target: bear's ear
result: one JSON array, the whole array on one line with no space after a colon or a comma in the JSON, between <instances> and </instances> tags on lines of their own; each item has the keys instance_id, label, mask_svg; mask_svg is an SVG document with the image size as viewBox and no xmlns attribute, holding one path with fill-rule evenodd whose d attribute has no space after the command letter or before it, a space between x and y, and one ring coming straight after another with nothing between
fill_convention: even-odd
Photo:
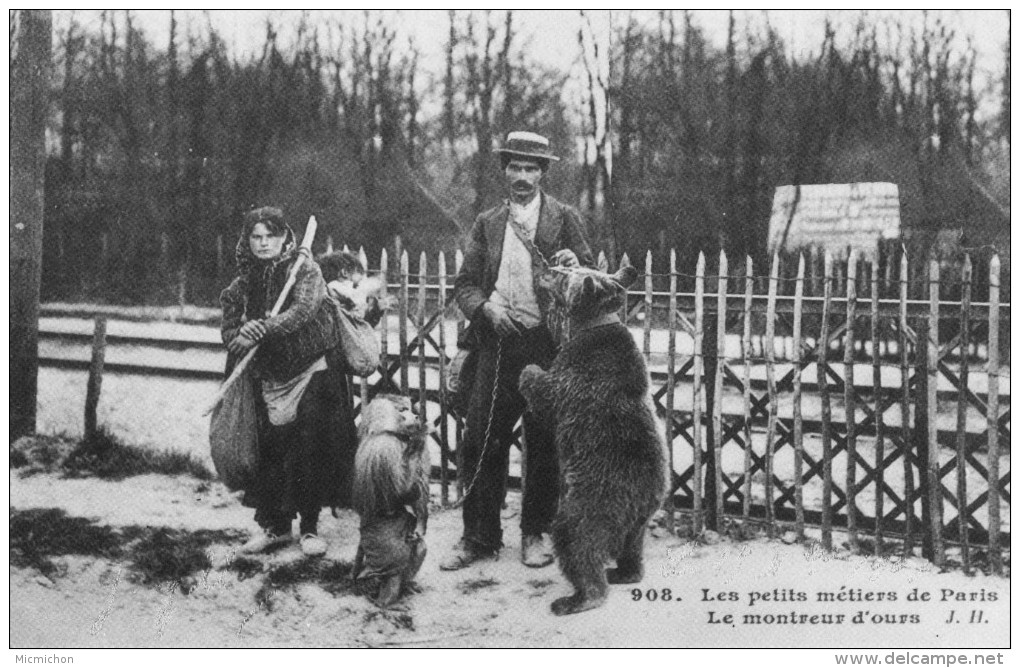
<instances>
[{"instance_id":1,"label":"bear's ear","mask_svg":"<svg viewBox=\"0 0 1020 668\"><path fill-rule=\"evenodd\" d=\"M618 271L613 275L613 279L626 289L635 281L638 276L638 271L633 267L628 264L620 267Z\"/></svg>"}]
</instances>

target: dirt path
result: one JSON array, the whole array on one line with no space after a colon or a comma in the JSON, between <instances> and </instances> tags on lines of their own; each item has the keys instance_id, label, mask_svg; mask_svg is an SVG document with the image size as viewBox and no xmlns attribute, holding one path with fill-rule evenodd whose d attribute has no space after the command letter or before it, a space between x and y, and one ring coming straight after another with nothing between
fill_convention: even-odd
<instances>
[{"instance_id":1,"label":"dirt path","mask_svg":"<svg viewBox=\"0 0 1020 668\"><path fill-rule=\"evenodd\" d=\"M339 518L324 516L321 529L331 548L322 562L309 565L294 546L247 564L245 570L227 566L244 532L254 528L250 512L225 488L183 476L146 475L113 482L93 478L67 479L50 472L24 476L24 469L10 470L11 520L33 509L56 508L94 528L113 527L124 534L161 527L184 532L220 532L233 537L213 542L207 551L213 566L181 581L139 582L138 569L128 558L72 554L51 557L55 568L48 577L33 567L10 566L10 643L12 648L99 647L339 647L362 646L437 647L1001 647L1009 644L1009 579L937 572L924 560L879 560L759 538L749 541L710 538L713 545L662 536L657 528L647 543L647 574L636 595L632 586L613 587L605 607L565 619L550 615L549 604L570 590L556 567L528 570L517 560L519 498L512 493L504 517L506 547L500 557L452 574L438 570L439 559L460 535L459 511L435 511L429 525L429 556L418 579L423 590L392 610L380 611L328 573L351 562L357 544L356 516L344 511ZM792 623L779 615L844 614L839 623ZM318 568L319 579L287 585L279 574ZM944 623L952 608L958 616L982 609L981 623ZM912 590L931 593L932 602L910 602L905 599ZM945 590L966 596L968 602L939 602ZM843 603L819 602L820 593L843 595ZM852 615L868 610L861 624L852 622ZM733 614L733 623L716 623Z\"/></svg>"}]
</instances>

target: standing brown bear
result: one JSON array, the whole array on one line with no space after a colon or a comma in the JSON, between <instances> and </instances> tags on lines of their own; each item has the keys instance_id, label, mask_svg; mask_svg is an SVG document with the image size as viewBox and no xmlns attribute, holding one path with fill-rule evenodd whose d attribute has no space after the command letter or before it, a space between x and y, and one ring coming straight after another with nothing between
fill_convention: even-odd
<instances>
[{"instance_id":1,"label":"standing brown bear","mask_svg":"<svg viewBox=\"0 0 1020 668\"><path fill-rule=\"evenodd\" d=\"M645 361L630 333L618 316L627 287L638 277L635 268L626 265L613 275L590 269L557 270L549 280L560 307L570 315L570 337L547 372L533 364L525 368L518 383L530 410L553 427L561 474L560 504L553 525L554 547L562 572L575 589L574 595L554 600L551 611L560 616L599 607L606 600L608 584L635 583L643 578L643 544L646 525L663 500L668 484L668 455L649 392L649 380ZM616 569L606 570L607 562L616 559Z\"/></svg>"}]
</instances>

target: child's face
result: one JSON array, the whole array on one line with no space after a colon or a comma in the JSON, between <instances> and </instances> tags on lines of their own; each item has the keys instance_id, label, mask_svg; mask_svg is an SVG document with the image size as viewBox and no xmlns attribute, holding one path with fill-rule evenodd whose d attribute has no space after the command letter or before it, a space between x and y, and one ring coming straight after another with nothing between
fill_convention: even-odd
<instances>
[{"instance_id":1,"label":"child's face","mask_svg":"<svg viewBox=\"0 0 1020 668\"><path fill-rule=\"evenodd\" d=\"M365 277L365 272L355 271L350 275L350 280L353 286L356 288Z\"/></svg>"}]
</instances>

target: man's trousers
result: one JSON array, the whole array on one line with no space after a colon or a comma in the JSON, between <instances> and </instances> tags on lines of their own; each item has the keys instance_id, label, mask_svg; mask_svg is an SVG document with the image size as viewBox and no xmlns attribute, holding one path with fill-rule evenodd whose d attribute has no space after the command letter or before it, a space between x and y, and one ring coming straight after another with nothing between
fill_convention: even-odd
<instances>
[{"instance_id":1,"label":"man's trousers","mask_svg":"<svg viewBox=\"0 0 1020 668\"><path fill-rule=\"evenodd\" d=\"M517 335L500 339L491 332L482 343L468 407L466 427L462 444L464 473L462 480L467 496L463 505L464 539L479 549L497 549L502 545L501 508L506 496L510 449L515 425L523 413L526 448L524 460L525 487L522 500L521 529L523 535L536 535L550 530L558 500L558 464L552 432L526 411L526 403L518 388L518 380L524 367L533 363L548 370L557 348L548 329L541 325ZM493 408L493 385L498 382Z\"/></svg>"}]
</instances>

